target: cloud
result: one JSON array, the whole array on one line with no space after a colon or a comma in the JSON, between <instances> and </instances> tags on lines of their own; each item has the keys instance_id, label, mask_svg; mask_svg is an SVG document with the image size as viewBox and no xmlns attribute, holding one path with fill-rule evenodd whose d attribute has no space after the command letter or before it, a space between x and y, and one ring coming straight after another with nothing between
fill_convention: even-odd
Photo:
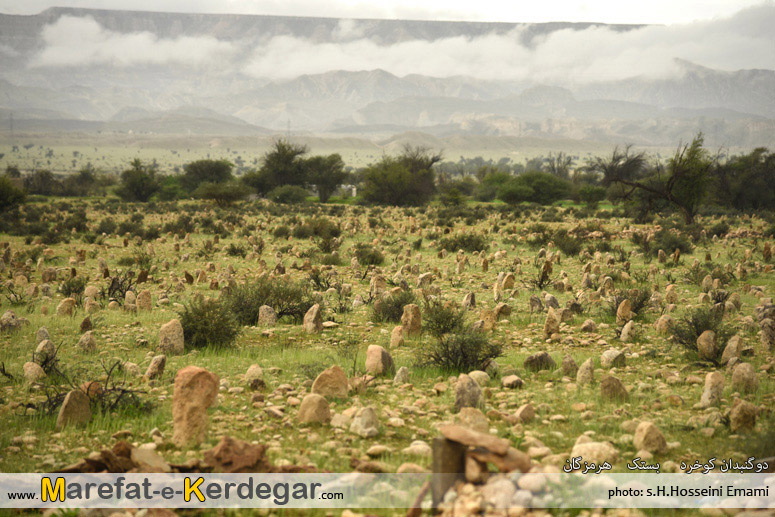
<instances>
[{"instance_id":1,"label":"cloud","mask_svg":"<svg viewBox=\"0 0 775 517\"><path fill-rule=\"evenodd\" d=\"M213 37L180 37L173 39L160 38L149 32L121 33L105 29L91 17L62 16L53 23L44 27L42 34L46 47L32 59L31 65L41 67L60 67L98 65L127 66L150 64L183 64L196 66L214 62L220 57L231 55L234 49L231 43L221 41Z\"/></svg>"},{"instance_id":2,"label":"cloud","mask_svg":"<svg viewBox=\"0 0 775 517\"><path fill-rule=\"evenodd\" d=\"M222 73L244 73L258 78L285 79L337 70L354 71L382 69L399 76L414 74L442 77L463 75L490 80L513 80L565 84L583 84L641 76L657 78L672 77L682 72L676 58L714 69L729 70L752 68L775 69L775 3L769 2L740 12L730 17L682 25L648 26L627 31L618 31L606 26L560 30L533 37L527 25L518 26L507 34L489 34L477 37L456 36L433 39L410 39L389 45L378 43L364 35L374 29L373 22L341 19L327 41L321 43L320 33L313 38L284 34L257 42L238 41L228 42L209 36L167 38L147 32L121 33L106 29L90 17L63 16L43 29L44 49L33 58L31 66L62 67L89 65L127 66L153 64L180 64L194 66L217 66Z\"/></svg>"},{"instance_id":3,"label":"cloud","mask_svg":"<svg viewBox=\"0 0 775 517\"><path fill-rule=\"evenodd\" d=\"M389 45L380 45L366 38L350 39L321 43L293 36L277 36L254 50L244 71L257 77L286 78L335 70L359 71L380 68L400 76L415 73L439 77L462 75L495 80L529 80L585 83L641 76L660 78L672 76L680 71L675 59L683 59L706 67L725 70L752 68L775 69L775 30L775 4L768 3L744 10L729 18L682 25L645 27L624 32L601 26L581 30L565 29L534 38L529 46L524 45L524 25L505 35L492 34L476 38L450 37L430 41L416 39Z\"/></svg>"}]
</instances>

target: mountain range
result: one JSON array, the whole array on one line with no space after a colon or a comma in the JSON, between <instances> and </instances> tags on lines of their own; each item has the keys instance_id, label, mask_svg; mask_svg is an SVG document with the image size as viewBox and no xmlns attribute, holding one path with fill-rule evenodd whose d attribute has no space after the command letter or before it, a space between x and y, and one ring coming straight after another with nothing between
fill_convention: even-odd
<instances>
[{"instance_id":1,"label":"mountain range","mask_svg":"<svg viewBox=\"0 0 775 517\"><path fill-rule=\"evenodd\" d=\"M32 16L0 15L0 132L7 131L11 116L15 130L30 132L126 132L167 134L264 135L289 129L300 134L331 134L380 138L405 131L419 131L436 136L465 135L589 140L642 145L672 145L703 130L710 145L775 147L775 71L765 69L717 70L679 59L673 62L678 73L663 77L640 76L592 81L547 81L528 77L497 79L467 75L399 74L376 67L362 70L335 69L280 78L255 72L253 58L263 47L290 37L324 46L353 41L370 43L381 48L421 41L436 41L448 38L515 37L526 47L540 43L550 34L599 27L626 34L640 26L560 23L522 24L393 20L369 20L241 15L215 15L53 8ZM179 61L114 64L95 54L66 66L42 61L56 36L54 29L61 20L90 20L99 27L94 36L104 46L116 43L119 60L124 36L163 42L213 50L231 49L226 57L191 64ZM73 56L54 53L66 63Z\"/></svg>"}]
</instances>

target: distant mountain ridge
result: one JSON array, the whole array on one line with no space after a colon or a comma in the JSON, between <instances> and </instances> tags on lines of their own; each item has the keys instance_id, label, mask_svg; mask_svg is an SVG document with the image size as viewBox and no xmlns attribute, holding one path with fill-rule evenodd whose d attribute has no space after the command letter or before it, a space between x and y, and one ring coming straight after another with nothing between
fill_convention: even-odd
<instances>
[{"instance_id":1,"label":"distant mountain ridge","mask_svg":"<svg viewBox=\"0 0 775 517\"><path fill-rule=\"evenodd\" d=\"M0 134L6 127L5 118L13 113L17 129L35 131L100 131L196 134L258 135L291 127L296 131L371 136L418 130L441 137L456 134L574 139L668 145L704 130L711 145L775 146L775 70L718 71L679 60L681 73L671 78L631 78L626 80L556 85L522 81L485 80L461 75L443 78L412 74L401 77L379 68L359 71L336 70L281 80L248 75L239 60L230 68L214 63L194 69L179 65L32 67L29 62L46 46L41 31L62 16L91 17L106 30L121 33L148 32L160 38L210 36L254 49L278 36L293 36L324 44L341 39L342 20L330 18L242 15L189 14L64 8L52 8L32 16L0 15ZM530 46L534 39L562 29L577 30L604 24L568 23L531 24L389 20L357 20L357 37L385 46L413 40L512 34L516 26L523 45ZM627 31L640 27L633 25L604 26L617 31Z\"/></svg>"}]
</instances>

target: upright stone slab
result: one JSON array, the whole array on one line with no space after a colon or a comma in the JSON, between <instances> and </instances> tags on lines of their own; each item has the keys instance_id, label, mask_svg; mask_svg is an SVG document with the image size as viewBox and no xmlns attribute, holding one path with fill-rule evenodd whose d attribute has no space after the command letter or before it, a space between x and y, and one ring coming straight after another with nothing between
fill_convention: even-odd
<instances>
[{"instance_id":1,"label":"upright stone slab","mask_svg":"<svg viewBox=\"0 0 775 517\"><path fill-rule=\"evenodd\" d=\"M217 395L219 380L218 376L201 367L193 366L188 366L177 372L174 384L173 399L173 442L180 447L188 445L197 445L203 442L207 435L208 420L206 411L215 401Z\"/></svg>"},{"instance_id":2,"label":"upright stone slab","mask_svg":"<svg viewBox=\"0 0 775 517\"><path fill-rule=\"evenodd\" d=\"M56 424L57 431L69 425L79 426L88 423L91 419L90 399L84 392L79 389L74 389L67 393L59 412Z\"/></svg>"}]
</instances>

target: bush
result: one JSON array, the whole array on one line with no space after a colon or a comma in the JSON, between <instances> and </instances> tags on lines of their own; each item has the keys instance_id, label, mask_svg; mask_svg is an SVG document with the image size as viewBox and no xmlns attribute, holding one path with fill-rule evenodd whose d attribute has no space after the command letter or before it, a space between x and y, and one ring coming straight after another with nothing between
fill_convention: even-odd
<instances>
[{"instance_id":1,"label":"bush","mask_svg":"<svg viewBox=\"0 0 775 517\"><path fill-rule=\"evenodd\" d=\"M197 349L209 346L218 347L227 347L235 341L240 332L239 323L228 306L217 300L208 299L200 301L195 301L185 306L180 313L180 321L183 328L185 342L188 347Z\"/></svg>"},{"instance_id":2,"label":"bush","mask_svg":"<svg viewBox=\"0 0 775 517\"><path fill-rule=\"evenodd\" d=\"M553 234L552 241L562 253L568 256L575 256L579 254L582 248L582 239L570 235L566 229L559 229Z\"/></svg>"},{"instance_id":3,"label":"bush","mask_svg":"<svg viewBox=\"0 0 775 517\"><path fill-rule=\"evenodd\" d=\"M605 198L607 190L603 187L592 185L584 185L579 190L579 198L588 208L592 209L596 208L600 201L604 200Z\"/></svg>"},{"instance_id":4,"label":"bush","mask_svg":"<svg viewBox=\"0 0 775 517\"><path fill-rule=\"evenodd\" d=\"M354 255L358 260L359 264L367 266L374 265L381 265L384 261L384 255L378 250L372 246L364 243L358 243L353 247L352 251Z\"/></svg>"},{"instance_id":5,"label":"bush","mask_svg":"<svg viewBox=\"0 0 775 517\"><path fill-rule=\"evenodd\" d=\"M319 237L323 239L329 239L337 237L341 234L341 230L337 224L330 220L324 217L316 217L307 220L302 224L295 227L293 231L293 237L300 239L307 239L311 237Z\"/></svg>"},{"instance_id":6,"label":"bush","mask_svg":"<svg viewBox=\"0 0 775 517\"><path fill-rule=\"evenodd\" d=\"M734 335L734 329L729 325L723 322L723 311L713 309L709 307L699 307L688 311L672 326L671 331L673 339L689 352L698 352L697 341L698 337L704 332L709 330L714 332L718 351L718 356L715 362L720 359L724 346L732 335Z\"/></svg>"},{"instance_id":7,"label":"bush","mask_svg":"<svg viewBox=\"0 0 775 517\"><path fill-rule=\"evenodd\" d=\"M196 198L214 201L219 206L228 206L235 202L244 199L247 195L243 185L235 181L223 183L204 182L199 185L193 194Z\"/></svg>"},{"instance_id":8,"label":"bush","mask_svg":"<svg viewBox=\"0 0 775 517\"><path fill-rule=\"evenodd\" d=\"M672 254L677 248L682 255L692 252L693 246L684 235L668 230L661 230L655 234L650 246L653 254L656 255L661 248L666 254Z\"/></svg>"},{"instance_id":9,"label":"bush","mask_svg":"<svg viewBox=\"0 0 775 517\"><path fill-rule=\"evenodd\" d=\"M372 309L372 319L378 323L388 322L399 323L403 314L403 309L405 305L416 303L416 297L411 291L402 291L377 299L374 303Z\"/></svg>"},{"instance_id":10,"label":"bush","mask_svg":"<svg viewBox=\"0 0 775 517\"><path fill-rule=\"evenodd\" d=\"M71 297L77 300L81 297L85 289L88 280L86 277L74 276L62 282L59 287L59 292L63 294L66 297Z\"/></svg>"},{"instance_id":11,"label":"bush","mask_svg":"<svg viewBox=\"0 0 775 517\"><path fill-rule=\"evenodd\" d=\"M440 368L443 370L457 373L486 368L488 362L503 355L502 345L491 341L486 334L471 329L458 334L449 334L429 343L425 343L417 350L417 362L419 366Z\"/></svg>"},{"instance_id":12,"label":"bush","mask_svg":"<svg viewBox=\"0 0 775 517\"><path fill-rule=\"evenodd\" d=\"M26 197L26 193L21 189L17 187L12 180L7 177L3 176L0 179L0 212L6 211L22 204Z\"/></svg>"},{"instance_id":13,"label":"bush","mask_svg":"<svg viewBox=\"0 0 775 517\"><path fill-rule=\"evenodd\" d=\"M290 317L297 321L301 320L310 307L317 302L308 283L294 282L267 277L263 277L250 283L240 284L228 290L224 297L224 303L235 316L239 323L246 325L254 325L258 324L259 309L263 304L272 307L279 317Z\"/></svg>"},{"instance_id":14,"label":"bush","mask_svg":"<svg viewBox=\"0 0 775 517\"><path fill-rule=\"evenodd\" d=\"M570 183L551 174L534 171L521 174L509 180L498 189L498 197L505 202L512 204L527 201L543 205L548 205L568 197L571 192Z\"/></svg>"},{"instance_id":15,"label":"bush","mask_svg":"<svg viewBox=\"0 0 775 517\"><path fill-rule=\"evenodd\" d=\"M438 245L440 249L445 249L449 252L456 252L461 249L467 252L479 252L487 250L489 246L484 235L470 232L447 237L440 239Z\"/></svg>"},{"instance_id":16,"label":"bush","mask_svg":"<svg viewBox=\"0 0 775 517\"><path fill-rule=\"evenodd\" d=\"M287 239L291 234L291 229L286 225L280 225L274 229L272 233L273 237L280 239Z\"/></svg>"},{"instance_id":17,"label":"bush","mask_svg":"<svg viewBox=\"0 0 775 517\"><path fill-rule=\"evenodd\" d=\"M269 192L268 197L271 200L276 203L287 204L300 204L305 202L308 195L307 191L301 187L290 185L285 185L276 188Z\"/></svg>"},{"instance_id":18,"label":"bush","mask_svg":"<svg viewBox=\"0 0 775 517\"><path fill-rule=\"evenodd\" d=\"M241 245L230 243L225 249L225 251L228 256L244 258L247 253L246 247Z\"/></svg>"},{"instance_id":19,"label":"bush","mask_svg":"<svg viewBox=\"0 0 775 517\"><path fill-rule=\"evenodd\" d=\"M651 292L649 288L644 287L625 290L627 289L623 289L617 290L609 300L607 308L609 315L615 319L619 305L626 299L630 301L631 309L637 319L641 317L649 305L651 298Z\"/></svg>"},{"instance_id":20,"label":"bush","mask_svg":"<svg viewBox=\"0 0 775 517\"><path fill-rule=\"evenodd\" d=\"M442 303L438 301L431 301L425 305L422 316L423 318L423 329L436 338L441 338L443 335L460 331L464 327L465 319L465 311L450 304Z\"/></svg>"}]
</instances>

